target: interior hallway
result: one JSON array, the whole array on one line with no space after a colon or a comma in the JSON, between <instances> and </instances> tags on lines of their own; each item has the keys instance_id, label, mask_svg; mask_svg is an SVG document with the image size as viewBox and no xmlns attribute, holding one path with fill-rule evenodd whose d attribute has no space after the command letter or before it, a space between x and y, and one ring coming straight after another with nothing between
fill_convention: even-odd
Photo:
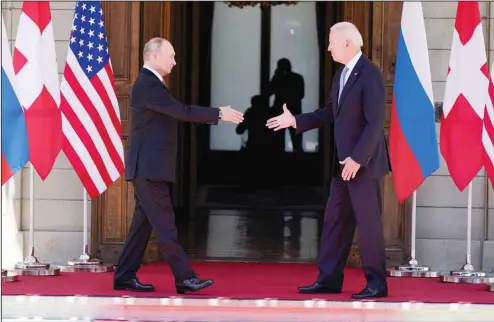
<instances>
[{"instance_id":1,"label":"interior hallway","mask_svg":"<svg viewBox=\"0 0 494 322\"><path fill-rule=\"evenodd\" d=\"M177 217L177 225L181 243L193 260L217 260L263 262L313 262L317 259L319 244L319 239L326 200L324 193L321 189L304 187L292 187L273 189L259 189L255 190L238 187L226 187L203 187L199 192L196 211L193 220L189 221Z\"/></svg>"}]
</instances>

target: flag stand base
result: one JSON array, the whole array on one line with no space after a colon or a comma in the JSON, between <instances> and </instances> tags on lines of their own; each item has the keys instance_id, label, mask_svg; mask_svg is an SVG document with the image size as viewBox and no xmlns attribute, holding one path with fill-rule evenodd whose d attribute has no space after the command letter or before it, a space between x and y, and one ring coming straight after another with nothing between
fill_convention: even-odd
<instances>
[{"instance_id":1,"label":"flag stand base","mask_svg":"<svg viewBox=\"0 0 494 322\"><path fill-rule=\"evenodd\" d=\"M30 256L23 262L15 264L15 272L20 275L31 276L58 276L60 272L60 268L55 266L51 266L48 264L39 263L36 257Z\"/></svg>"},{"instance_id":2,"label":"flag stand base","mask_svg":"<svg viewBox=\"0 0 494 322\"><path fill-rule=\"evenodd\" d=\"M7 271L6 269L2 269L1 272L1 281L4 282L8 283L9 282L14 282L18 280L18 276L16 273Z\"/></svg>"},{"instance_id":3,"label":"flag stand base","mask_svg":"<svg viewBox=\"0 0 494 322\"><path fill-rule=\"evenodd\" d=\"M19 281L18 280L18 274L17 274L14 272L10 272L6 270L2 269L1 277L1 281L6 283Z\"/></svg>"},{"instance_id":4,"label":"flag stand base","mask_svg":"<svg viewBox=\"0 0 494 322\"><path fill-rule=\"evenodd\" d=\"M387 269L387 276L392 277L405 277L426 278L436 278L440 276L440 272L431 270L428 266L423 266L410 265L406 266L396 266L390 269Z\"/></svg>"},{"instance_id":5,"label":"flag stand base","mask_svg":"<svg viewBox=\"0 0 494 322\"><path fill-rule=\"evenodd\" d=\"M440 272L430 270L430 267L426 266L419 265L417 259L413 258L409 261L409 265L404 265L396 266L386 271L388 277L405 277L426 278L436 278L440 276Z\"/></svg>"},{"instance_id":6,"label":"flag stand base","mask_svg":"<svg viewBox=\"0 0 494 322\"><path fill-rule=\"evenodd\" d=\"M105 264L100 260L96 258L91 258L90 254L82 254L79 258L69 261L67 266L62 267L62 272L82 272L99 273L114 272L114 266L110 264Z\"/></svg>"},{"instance_id":7,"label":"flag stand base","mask_svg":"<svg viewBox=\"0 0 494 322\"><path fill-rule=\"evenodd\" d=\"M457 271L451 271L447 274L439 276L440 281L446 283L453 283L476 284L485 284L494 283L494 275L488 274L483 271L475 271L473 265L467 263L461 270Z\"/></svg>"}]
</instances>

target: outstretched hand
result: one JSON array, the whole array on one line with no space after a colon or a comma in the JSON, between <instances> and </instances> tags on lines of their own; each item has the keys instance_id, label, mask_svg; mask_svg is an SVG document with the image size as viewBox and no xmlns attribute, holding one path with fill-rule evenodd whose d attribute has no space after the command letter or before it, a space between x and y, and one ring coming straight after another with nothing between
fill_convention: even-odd
<instances>
[{"instance_id":1,"label":"outstretched hand","mask_svg":"<svg viewBox=\"0 0 494 322\"><path fill-rule=\"evenodd\" d=\"M224 106L219 108L221 111L222 115L221 120L228 122L231 122L237 124L241 123L243 120L243 113L238 111L234 109L229 106Z\"/></svg>"},{"instance_id":2,"label":"outstretched hand","mask_svg":"<svg viewBox=\"0 0 494 322\"><path fill-rule=\"evenodd\" d=\"M274 129L274 131L276 131L290 127L295 126L296 124L295 118L289 110L287 108L285 103L283 106L283 113L276 117L271 118L267 120L266 126L270 129Z\"/></svg>"}]
</instances>

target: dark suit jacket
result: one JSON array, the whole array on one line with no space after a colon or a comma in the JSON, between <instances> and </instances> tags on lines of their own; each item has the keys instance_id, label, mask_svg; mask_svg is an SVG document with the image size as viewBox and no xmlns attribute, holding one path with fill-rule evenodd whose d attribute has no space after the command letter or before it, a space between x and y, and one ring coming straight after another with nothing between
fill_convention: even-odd
<instances>
[{"instance_id":1,"label":"dark suit jacket","mask_svg":"<svg viewBox=\"0 0 494 322\"><path fill-rule=\"evenodd\" d=\"M369 175L378 179L390 171L389 158L384 133L384 126L386 103L386 97L384 77L378 67L371 62L368 58L362 55L353 69L345 85L338 104L339 82L343 67L338 70L333 80L332 87L328 99L328 103L323 109L319 109L313 112L296 116L297 134L334 122L335 157L334 164L339 167L338 162L350 157L361 165L358 175Z\"/></svg>"},{"instance_id":2,"label":"dark suit jacket","mask_svg":"<svg viewBox=\"0 0 494 322\"><path fill-rule=\"evenodd\" d=\"M150 70L143 68L132 87L130 95L130 108L131 118L130 141L126 158L126 180L132 180L138 178L144 178L171 182L175 181L178 127L179 121L185 121L212 124L217 124L219 117L219 109L184 104L173 98L165 84Z\"/></svg>"}]
</instances>

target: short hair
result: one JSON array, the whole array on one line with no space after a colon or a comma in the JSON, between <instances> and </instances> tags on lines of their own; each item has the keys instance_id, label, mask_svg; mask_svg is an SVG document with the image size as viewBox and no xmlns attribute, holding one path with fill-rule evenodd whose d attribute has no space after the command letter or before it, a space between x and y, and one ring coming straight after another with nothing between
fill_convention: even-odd
<instances>
[{"instance_id":1,"label":"short hair","mask_svg":"<svg viewBox=\"0 0 494 322\"><path fill-rule=\"evenodd\" d=\"M157 37L150 39L145 45L143 51L143 60L146 61L149 59L151 53L154 52L158 52L161 48L161 47L165 42L169 42L169 41L163 38L159 37Z\"/></svg>"},{"instance_id":2,"label":"short hair","mask_svg":"<svg viewBox=\"0 0 494 322\"><path fill-rule=\"evenodd\" d=\"M349 22L340 22L333 25L330 29L330 31L335 31L339 33L348 40L352 41L353 44L358 46L361 47L363 46L363 39L361 34L355 25Z\"/></svg>"}]
</instances>

